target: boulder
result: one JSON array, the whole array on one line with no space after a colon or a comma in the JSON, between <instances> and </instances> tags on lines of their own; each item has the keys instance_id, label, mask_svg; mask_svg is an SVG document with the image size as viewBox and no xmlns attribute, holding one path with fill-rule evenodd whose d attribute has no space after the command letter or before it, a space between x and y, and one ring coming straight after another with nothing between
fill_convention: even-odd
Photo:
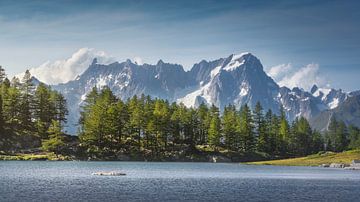
<instances>
[{"instance_id":1,"label":"boulder","mask_svg":"<svg viewBox=\"0 0 360 202\"><path fill-rule=\"evenodd\" d=\"M353 160L350 166L353 167L359 167L360 169L360 160Z\"/></svg>"},{"instance_id":2,"label":"boulder","mask_svg":"<svg viewBox=\"0 0 360 202\"><path fill-rule=\"evenodd\" d=\"M126 174L124 173L113 171L109 172L97 172L92 174L92 175L105 176L125 176Z\"/></svg>"},{"instance_id":3,"label":"boulder","mask_svg":"<svg viewBox=\"0 0 360 202\"><path fill-rule=\"evenodd\" d=\"M331 163L329 167L332 168L345 168L345 164L339 163Z\"/></svg>"},{"instance_id":4,"label":"boulder","mask_svg":"<svg viewBox=\"0 0 360 202\"><path fill-rule=\"evenodd\" d=\"M325 167L323 168L327 167L330 167L330 164L322 164L318 166L321 167Z\"/></svg>"}]
</instances>

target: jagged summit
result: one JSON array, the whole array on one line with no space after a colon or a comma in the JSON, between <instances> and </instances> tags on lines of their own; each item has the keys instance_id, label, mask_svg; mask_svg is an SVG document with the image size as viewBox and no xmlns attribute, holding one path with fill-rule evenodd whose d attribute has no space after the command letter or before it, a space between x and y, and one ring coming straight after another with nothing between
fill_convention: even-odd
<instances>
[{"instance_id":1,"label":"jagged summit","mask_svg":"<svg viewBox=\"0 0 360 202\"><path fill-rule=\"evenodd\" d=\"M91 64L92 65L94 65L98 63L98 62L97 58L94 58Z\"/></svg>"},{"instance_id":2,"label":"jagged summit","mask_svg":"<svg viewBox=\"0 0 360 202\"><path fill-rule=\"evenodd\" d=\"M313 94L319 89L317 85L315 84L314 84L311 89L310 92Z\"/></svg>"},{"instance_id":3,"label":"jagged summit","mask_svg":"<svg viewBox=\"0 0 360 202\"><path fill-rule=\"evenodd\" d=\"M64 84L54 85L53 87L64 94L68 101L70 114L68 131L74 135L77 129L73 126L77 123L79 116L79 110L84 99L93 86L100 88L104 86L109 86L117 96L122 99L126 99L135 95L139 96L143 94L159 98L166 99L172 102L184 103L187 107L196 107L203 103L210 105L214 104L222 109L227 105L232 104L238 108L246 103L252 108L259 101L265 110L271 109L275 113L279 111L281 105L285 108L286 114L290 120L302 116L309 118L314 117L322 111L334 108L348 98L347 94L337 90L320 88L314 86L310 93L299 88L290 89L285 87L281 87L270 77L264 71L261 62L257 57L250 53L246 53L236 54L210 61L202 60L194 65L189 71L185 71L181 65L168 63L160 60L155 64L138 64L134 63L129 60L121 63L116 62L106 65L97 63L95 58L88 69L74 80Z\"/></svg>"}]
</instances>

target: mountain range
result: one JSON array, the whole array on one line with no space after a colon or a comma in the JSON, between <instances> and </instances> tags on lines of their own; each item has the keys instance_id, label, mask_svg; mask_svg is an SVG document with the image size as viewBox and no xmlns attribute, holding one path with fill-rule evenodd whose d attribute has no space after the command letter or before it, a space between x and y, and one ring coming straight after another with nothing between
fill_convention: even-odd
<instances>
[{"instance_id":1,"label":"mountain range","mask_svg":"<svg viewBox=\"0 0 360 202\"><path fill-rule=\"evenodd\" d=\"M108 64L99 64L96 57L84 72L73 80L62 84L52 85L54 89L60 91L67 99L70 113L68 119L67 133L76 134L80 108L88 92L95 86L99 88L106 86L110 87L116 95L122 99L126 99L136 95L144 94L159 98L166 99L172 102L184 103L187 107L196 107L202 103L209 105L213 104L222 109L227 105L232 104L239 108L246 103L252 108L259 101L265 110L270 109L277 114L281 106L283 106L289 121L302 116L310 120L314 128L322 131L327 129L329 117L334 116L344 119L347 124L360 125L359 104L360 99L359 92L345 92L335 89L319 88L315 84L309 92L297 87L293 88L281 87L269 76L265 72L260 60L250 53L232 54L232 55L212 61L203 60L193 66L189 71L185 71L181 65L166 63L160 60L155 64L139 64L130 60Z\"/></svg>"}]
</instances>

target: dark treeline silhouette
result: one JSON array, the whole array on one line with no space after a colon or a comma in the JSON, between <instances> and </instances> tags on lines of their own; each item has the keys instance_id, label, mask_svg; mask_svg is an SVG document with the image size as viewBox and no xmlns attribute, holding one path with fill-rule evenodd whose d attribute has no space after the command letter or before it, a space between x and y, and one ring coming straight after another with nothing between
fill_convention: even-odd
<instances>
[{"instance_id":1,"label":"dark treeline silhouette","mask_svg":"<svg viewBox=\"0 0 360 202\"><path fill-rule=\"evenodd\" d=\"M10 81L6 77L4 69L0 67L0 151L18 151L37 148L65 155L69 152L82 159L117 159L140 160L198 160L197 156L220 155L232 158L241 156L240 160L246 159L253 160L260 156L263 159L303 156L325 150L338 152L348 149L360 148L360 130L354 126L347 127L343 122L336 120L333 116L327 132L323 135L311 129L310 125L305 118L299 118L289 123L286 117L283 107L278 115L269 110L265 112L258 102L252 111L246 104L239 109L232 105L225 107L221 114L217 107L203 104L196 108L187 108L184 104L170 103L166 100L154 99L149 96L135 96L125 101L117 98L109 88L105 87L100 90L94 87L85 99L81 109L80 127L77 141L64 134L63 130L68 112L66 105L66 101L62 95L44 84L35 85L28 70L22 80L14 78Z\"/></svg>"}]
</instances>

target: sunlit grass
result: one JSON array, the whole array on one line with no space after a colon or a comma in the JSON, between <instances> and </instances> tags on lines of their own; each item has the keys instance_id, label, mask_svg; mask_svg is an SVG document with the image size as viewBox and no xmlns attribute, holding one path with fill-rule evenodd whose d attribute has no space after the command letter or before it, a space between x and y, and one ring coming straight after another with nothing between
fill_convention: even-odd
<instances>
[{"instance_id":1,"label":"sunlit grass","mask_svg":"<svg viewBox=\"0 0 360 202\"><path fill-rule=\"evenodd\" d=\"M261 165L268 165L289 166L318 166L322 164L340 163L349 164L350 164L352 160L356 159L360 159L360 150L350 150L352 151L347 151L339 153L329 152L324 152L304 157L279 160L252 162L246 164Z\"/></svg>"},{"instance_id":2,"label":"sunlit grass","mask_svg":"<svg viewBox=\"0 0 360 202\"><path fill-rule=\"evenodd\" d=\"M57 155L51 152L43 152L45 153L35 154L24 154L20 153L14 154L8 155L10 154L1 154L0 156L0 160L69 160L68 157L67 157L60 155L57 156Z\"/></svg>"}]
</instances>

